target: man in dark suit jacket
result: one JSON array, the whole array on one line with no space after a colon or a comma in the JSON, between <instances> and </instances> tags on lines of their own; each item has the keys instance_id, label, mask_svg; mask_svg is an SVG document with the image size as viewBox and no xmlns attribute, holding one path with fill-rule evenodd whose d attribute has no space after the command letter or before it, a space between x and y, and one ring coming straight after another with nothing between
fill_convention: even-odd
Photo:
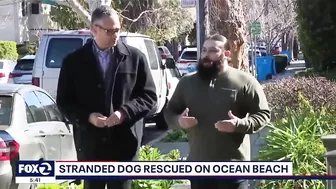
<instances>
[{"instance_id":1,"label":"man in dark suit jacket","mask_svg":"<svg viewBox=\"0 0 336 189\"><path fill-rule=\"evenodd\" d=\"M108 6L101 6L93 11L91 20L92 24L91 29L94 36L94 40L90 41L81 48L70 54L64 59L59 78L57 94L57 102L60 108L74 125L74 131L78 160L95 161L132 161L134 158L138 149L138 141L139 137L135 129L143 126L143 118L154 109L157 101L156 90L145 55L137 49L125 44L119 39L120 27L119 17L116 11ZM105 189L105 184L110 189L130 189L130 181L120 181L93 180L84 182L84 189Z\"/></svg>"}]
</instances>

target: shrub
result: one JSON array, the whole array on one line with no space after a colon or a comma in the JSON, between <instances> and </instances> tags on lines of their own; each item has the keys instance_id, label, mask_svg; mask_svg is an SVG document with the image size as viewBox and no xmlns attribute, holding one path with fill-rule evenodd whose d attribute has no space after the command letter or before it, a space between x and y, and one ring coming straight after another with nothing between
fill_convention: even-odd
<instances>
[{"instance_id":1,"label":"shrub","mask_svg":"<svg viewBox=\"0 0 336 189\"><path fill-rule=\"evenodd\" d=\"M309 68L301 71L297 71L295 74L296 77L324 77L329 80L336 81L336 69L324 71L319 71L313 69L313 68Z\"/></svg>"},{"instance_id":2,"label":"shrub","mask_svg":"<svg viewBox=\"0 0 336 189\"><path fill-rule=\"evenodd\" d=\"M12 41L0 41L0 59L6 59L16 61L18 59L18 55L16 45L16 43Z\"/></svg>"},{"instance_id":3,"label":"shrub","mask_svg":"<svg viewBox=\"0 0 336 189\"><path fill-rule=\"evenodd\" d=\"M278 54L280 55L274 55L275 64L276 72L279 73L283 72L287 66L288 64L288 59L287 55L283 54Z\"/></svg>"},{"instance_id":4,"label":"shrub","mask_svg":"<svg viewBox=\"0 0 336 189\"><path fill-rule=\"evenodd\" d=\"M336 56L335 58L336 49L334 45L336 42L336 5L335 1L331 0L297 0L296 2L297 18L299 26L298 29L299 33L300 45L304 54L307 63L311 64L316 70L323 71L334 68L336 67Z\"/></svg>"},{"instance_id":5,"label":"shrub","mask_svg":"<svg viewBox=\"0 0 336 189\"><path fill-rule=\"evenodd\" d=\"M173 150L168 153L169 154L162 155L159 149L150 147L151 146L144 146L140 148L139 159L141 161L177 161L181 159L180 154L178 150ZM168 189L172 186L176 184L180 184L185 182L184 181L178 180L133 180L132 185L132 189Z\"/></svg>"},{"instance_id":6,"label":"shrub","mask_svg":"<svg viewBox=\"0 0 336 189\"><path fill-rule=\"evenodd\" d=\"M329 110L328 111L332 113L336 113L336 83L321 77L299 77L297 78L287 78L263 84L264 90L273 114L273 119L280 118L284 116L285 112L285 107L290 107L294 110L298 109L299 103L298 94L301 93L306 100L310 103L315 110L321 110L322 106Z\"/></svg>"},{"instance_id":7,"label":"shrub","mask_svg":"<svg viewBox=\"0 0 336 189\"><path fill-rule=\"evenodd\" d=\"M295 111L287 108L285 118L279 120L274 123L269 133L265 139L265 144L261 148L259 158L260 160L269 161L289 161L293 162L293 174L306 175L323 174L327 174L325 158L324 157L326 150L320 138L324 135L334 133L335 129L333 126L336 122L333 115L323 110L321 111L314 111L312 107L301 95L300 97L300 107ZM318 180L295 180L297 181L289 180L281 180L273 181L267 180L269 181L263 181L260 188L308 188L324 188L325 182Z\"/></svg>"},{"instance_id":8,"label":"shrub","mask_svg":"<svg viewBox=\"0 0 336 189\"><path fill-rule=\"evenodd\" d=\"M186 131L182 129L177 129L179 130L173 130L172 132L168 132L168 135L161 141L164 142L188 142L188 135Z\"/></svg>"}]
</instances>

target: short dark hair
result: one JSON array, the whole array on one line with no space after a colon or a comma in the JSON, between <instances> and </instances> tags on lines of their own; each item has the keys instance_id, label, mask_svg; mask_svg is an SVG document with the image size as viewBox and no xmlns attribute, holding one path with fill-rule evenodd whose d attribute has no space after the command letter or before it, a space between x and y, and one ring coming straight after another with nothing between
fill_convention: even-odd
<instances>
[{"instance_id":1,"label":"short dark hair","mask_svg":"<svg viewBox=\"0 0 336 189\"><path fill-rule=\"evenodd\" d=\"M225 50L229 50L229 46L227 38L224 36L219 34L216 34L209 36L205 39L208 40L210 40L219 41L224 43L224 48Z\"/></svg>"},{"instance_id":2,"label":"short dark hair","mask_svg":"<svg viewBox=\"0 0 336 189\"><path fill-rule=\"evenodd\" d=\"M91 24L93 24L97 21L103 19L101 18L110 17L114 15L115 15L119 16L116 10L115 10L111 7L106 5L102 5L98 7L92 12L91 19Z\"/></svg>"}]
</instances>

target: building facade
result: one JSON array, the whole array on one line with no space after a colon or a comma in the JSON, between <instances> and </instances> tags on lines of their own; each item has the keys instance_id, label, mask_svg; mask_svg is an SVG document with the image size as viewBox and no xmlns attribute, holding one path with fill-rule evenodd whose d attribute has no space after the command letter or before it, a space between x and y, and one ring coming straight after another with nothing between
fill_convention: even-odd
<instances>
[{"instance_id":1,"label":"building facade","mask_svg":"<svg viewBox=\"0 0 336 189\"><path fill-rule=\"evenodd\" d=\"M38 42L43 33L52 30L57 30L57 24L51 21L50 17L51 5L38 3L40 1L30 0L2 0L0 3L0 40L14 41L18 44L22 44L26 42L33 43Z\"/></svg>"}]
</instances>

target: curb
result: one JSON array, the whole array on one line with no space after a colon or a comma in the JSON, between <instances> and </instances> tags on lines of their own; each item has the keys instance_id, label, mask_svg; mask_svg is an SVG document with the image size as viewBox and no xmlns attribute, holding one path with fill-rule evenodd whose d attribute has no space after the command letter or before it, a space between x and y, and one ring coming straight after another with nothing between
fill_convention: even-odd
<instances>
[{"instance_id":1,"label":"curb","mask_svg":"<svg viewBox=\"0 0 336 189\"><path fill-rule=\"evenodd\" d=\"M145 144L143 145L148 145L152 146L153 144L158 142L165 138L168 134L169 133L173 130L170 129L168 130L162 134L158 137L152 140Z\"/></svg>"}]
</instances>

